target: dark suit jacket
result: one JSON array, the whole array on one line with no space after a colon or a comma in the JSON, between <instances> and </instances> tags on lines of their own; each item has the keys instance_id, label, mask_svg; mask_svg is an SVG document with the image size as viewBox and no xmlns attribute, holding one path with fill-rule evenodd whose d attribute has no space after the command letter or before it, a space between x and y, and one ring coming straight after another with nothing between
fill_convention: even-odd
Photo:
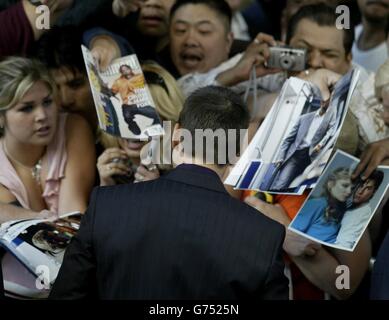
<instances>
[{"instance_id":1,"label":"dark suit jacket","mask_svg":"<svg viewBox=\"0 0 389 320\"><path fill-rule=\"evenodd\" d=\"M245 298L268 299L288 299L287 281L283 273L282 246L285 231L282 226L245 204L229 196L218 176L212 170L192 165L182 165L157 180L141 183L98 188L93 191L90 204L79 231L68 248L59 274L50 296L54 299L73 299L89 297L108 299L226 299Z\"/></svg>"},{"instance_id":2,"label":"dark suit jacket","mask_svg":"<svg viewBox=\"0 0 389 320\"><path fill-rule=\"evenodd\" d=\"M1 260L3 256L3 250L5 249L0 248L0 300L3 300L4 298L4 285L3 280L2 269Z\"/></svg>"},{"instance_id":3,"label":"dark suit jacket","mask_svg":"<svg viewBox=\"0 0 389 320\"><path fill-rule=\"evenodd\" d=\"M373 269L371 281L371 285L370 298L376 300L389 300L389 231L381 245L380 249L377 255L376 261Z\"/></svg>"}]
</instances>

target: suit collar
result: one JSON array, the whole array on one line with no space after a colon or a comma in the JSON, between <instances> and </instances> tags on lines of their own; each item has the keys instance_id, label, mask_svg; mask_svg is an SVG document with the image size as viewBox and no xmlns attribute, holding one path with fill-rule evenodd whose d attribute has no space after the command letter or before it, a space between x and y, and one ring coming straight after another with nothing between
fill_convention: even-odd
<instances>
[{"instance_id":1,"label":"suit collar","mask_svg":"<svg viewBox=\"0 0 389 320\"><path fill-rule=\"evenodd\" d=\"M224 193L228 193L227 192L222 182L217 174L212 170L201 166L189 164L181 164L164 176L162 178L179 182L211 190Z\"/></svg>"}]
</instances>

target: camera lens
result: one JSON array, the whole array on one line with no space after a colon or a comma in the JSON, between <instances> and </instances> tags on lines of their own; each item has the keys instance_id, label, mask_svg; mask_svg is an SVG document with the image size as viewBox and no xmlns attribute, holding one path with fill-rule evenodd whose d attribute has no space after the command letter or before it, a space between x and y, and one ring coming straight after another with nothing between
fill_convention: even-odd
<instances>
[{"instance_id":1,"label":"camera lens","mask_svg":"<svg viewBox=\"0 0 389 320\"><path fill-rule=\"evenodd\" d=\"M280 58L280 64L283 70L284 69L289 70L293 67L294 63L294 59L293 56L289 55L285 55Z\"/></svg>"}]
</instances>

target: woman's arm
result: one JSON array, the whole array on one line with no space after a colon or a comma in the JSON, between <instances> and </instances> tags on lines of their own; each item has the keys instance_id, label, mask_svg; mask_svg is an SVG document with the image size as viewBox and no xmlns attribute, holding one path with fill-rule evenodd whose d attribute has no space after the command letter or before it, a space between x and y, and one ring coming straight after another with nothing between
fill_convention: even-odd
<instances>
[{"instance_id":1,"label":"woman's arm","mask_svg":"<svg viewBox=\"0 0 389 320\"><path fill-rule=\"evenodd\" d=\"M66 138L67 160L65 171L65 176L61 182L59 198L59 214L75 211L84 212L87 207L88 199L94 183L96 162L95 147L93 135L86 121L82 117L69 113L66 124Z\"/></svg>"},{"instance_id":2,"label":"woman's arm","mask_svg":"<svg viewBox=\"0 0 389 320\"><path fill-rule=\"evenodd\" d=\"M29 219L39 217L40 213L30 210L22 208L12 204L11 203L17 200L15 196L7 189L4 186L0 185L0 224L11 220L24 219Z\"/></svg>"}]
</instances>

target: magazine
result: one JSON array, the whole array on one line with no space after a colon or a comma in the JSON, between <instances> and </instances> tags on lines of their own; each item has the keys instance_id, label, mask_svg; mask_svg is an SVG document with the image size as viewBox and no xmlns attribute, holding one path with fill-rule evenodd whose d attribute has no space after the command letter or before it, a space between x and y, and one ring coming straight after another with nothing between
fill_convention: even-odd
<instances>
[{"instance_id":1,"label":"magazine","mask_svg":"<svg viewBox=\"0 0 389 320\"><path fill-rule=\"evenodd\" d=\"M94 59L88 48L82 45L82 51L98 117L100 128L109 134L129 139L146 140L151 137L163 135L164 132L151 95L143 74L142 70L136 55L134 54L114 60L105 72L100 72Z\"/></svg>"},{"instance_id":2,"label":"magazine","mask_svg":"<svg viewBox=\"0 0 389 320\"><path fill-rule=\"evenodd\" d=\"M71 239L77 232L80 226L82 214L78 212L74 212L59 216L57 220L43 219L16 220L3 223L0 227L0 244L7 252L2 260L2 265L5 289L6 293L14 296L34 298L41 298L47 296L58 274L63 258L66 249Z\"/></svg>"},{"instance_id":3,"label":"magazine","mask_svg":"<svg viewBox=\"0 0 389 320\"><path fill-rule=\"evenodd\" d=\"M237 189L255 190L269 193L294 194L301 195L306 188L313 188L329 159L338 136L340 132L347 112L350 99L357 83L359 72L353 70L342 77L333 88L329 101L322 101L321 97L311 83L297 78L292 77L286 81L279 95L265 119L247 148L238 162L224 183L234 186Z\"/></svg>"},{"instance_id":4,"label":"magazine","mask_svg":"<svg viewBox=\"0 0 389 320\"><path fill-rule=\"evenodd\" d=\"M381 200L386 196L389 185L389 166L379 166L366 180L362 180L358 177L352 180L352 174L359 163L358 159L342 151L338 150L330 162L313 190L289 226L289 229L307 238L325 245L348 251L354 251L358 243L380 204L386 202Z\"/></svg>"}]
</instances>

